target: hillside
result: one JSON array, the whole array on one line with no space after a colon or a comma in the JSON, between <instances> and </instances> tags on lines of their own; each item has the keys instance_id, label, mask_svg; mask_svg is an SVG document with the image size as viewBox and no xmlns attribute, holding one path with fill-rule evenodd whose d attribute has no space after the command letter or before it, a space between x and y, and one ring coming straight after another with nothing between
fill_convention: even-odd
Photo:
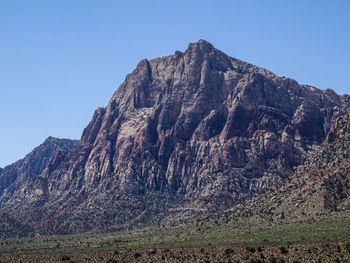
<instances>
[{"instance_id":1,"label":"hillside","mask_svg":"<svg viewBox=\"0 0 350 263\"><path fill-rule=\"evenodd\" d=\"M235 216L252 217L256 216L275 221L295 221L308 219L325 218L331 218L339 213L338 217L343 213L350 214L350 124L350 111L348 113L337 118L332 127L326 139L322 145L310 154L302 165L298 167L297 171L282 183L273 187L262 194L258 195L231 209Z\"/></svg>"},{"instance_id":2,"label":"hillside","mask_svg":"<svg viewBox=\"0 0 350 263\"><path fill-rule=\"evenodd\" d=\"M61 139L52 137L48 137L43 143L34 149L22 159L17 161L16 162L1 169L0 170L0 208L10 199L15 191L20 190L26 181L30 179L40 175L46 167L51 157L58 152L62 151L65 152L70 151L75 145L77 141L66 139Z\"/></svg>"}]
</instances>

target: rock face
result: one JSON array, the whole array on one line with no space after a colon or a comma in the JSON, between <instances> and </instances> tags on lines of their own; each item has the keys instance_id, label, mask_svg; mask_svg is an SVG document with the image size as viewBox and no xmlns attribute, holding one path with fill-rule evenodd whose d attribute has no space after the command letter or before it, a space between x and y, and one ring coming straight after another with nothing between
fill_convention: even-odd
<instances>
[{"instance_id":1,"label":"rock face","mask_svg":"<svg viewBox=\"0 0 350 263\"><path fill-rule=\"evenodd\" d=\"M270 187L293 173L296 166L300 165L309 151L323 142L334 120L350 106L350 97L346 95L340 96L331 90L322 91L313 87L299 84L292 79L277 76L266 70L230 57L215 48L208 42L202 40L190 45L184 53L176 51L175 55L149 60L142 60L116 91L107 106L96 110L90 123L85 129L77 146L69 152L58 152L49 162L47 168L40 177L26 183L7 204L7 208L29 216L24 220L38 228L44 227L60 231L80 231L128 222L136 224L170 216L174 217L226 208L260 191Z\"/></svg>"},{"instance_id":2,"label":"rock face","mask_svg":"<svg viewBox=\"0 0 350 263\"><path fill-rule=\"evenodd\" d=\"M332 126L324 143L310 154L302 165L298 167L297 171L283 183L273 187L264 193L260 194L233 208L232 213L236 218L236 220L249 217L251 219L255 217L260 219L279 220L298 220L325 217L330 218L338 216L344 218L349 215L350 209L350 111L344 115L338 117Z\"/></svg>"},{"instance_id":3,"label":"rock face","mask_svg":"<svg viewBox=\"0 0 350 263\"><path fill-rule=\"evenodd\" d=\"M345 114L342 116L336 119L336 120L333 124L324 142L324 144L329 144L342 138L347 137L350 135L350 111L348 110L347 114Z\"/></svg>"},{"instance_id":4,"label":"rock face","mask_svg":"<svg viewBox=\"0 0 350 263\"><path fill-rule=\"evenodd\" d=\"M40 175L46 167L49 160L56 152L61 151L68 151L72 149L77 142L77 141L66 139L61 139L49 137L39 146L35 148L32 152L27 155L22 159L0 170L0 207L2 207L12 196L15 191L21 188L24 183L29 179L34 177Z\"/></svg>"}]
</instances>

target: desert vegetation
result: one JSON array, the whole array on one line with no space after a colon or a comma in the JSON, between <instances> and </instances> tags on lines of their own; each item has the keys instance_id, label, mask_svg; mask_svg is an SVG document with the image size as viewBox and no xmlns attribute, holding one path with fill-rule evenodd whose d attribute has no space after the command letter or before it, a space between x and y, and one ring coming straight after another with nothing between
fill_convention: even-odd
<instances>
[{"instance_id":1,"label":"desert vegetation","mask_svg":"<svg viewBox=\"0 0 350 263\"><path fill-rule=\"evenodd\" d=\"M350 262L350 221L338 219L282 224L270 224L266 223L258 225L250 224L236 224L224 217L211 217L204 220L195 220L174 226L162 226L158 228L146 228L114 233L86 233L78 235L65 235L45 237L39 236L23 239L12 238L0 240L0 262L294 262Z\"/></svg>"}]
</instances>

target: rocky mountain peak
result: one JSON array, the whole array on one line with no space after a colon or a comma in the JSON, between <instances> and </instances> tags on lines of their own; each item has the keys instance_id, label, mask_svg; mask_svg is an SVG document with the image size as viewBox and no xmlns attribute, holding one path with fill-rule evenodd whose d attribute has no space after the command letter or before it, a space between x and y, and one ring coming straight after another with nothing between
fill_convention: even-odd
<instances>
[{"instance_id":1,"label":"rocky mountain peak","mask_svg":"<svg viewBox=\"0 0 350 263\"><path fill-rule=\"evenodd\" d=\"M213 45L205 40L201 39L198 42L194 43L190 43L186 52L196 52L200 51L203 54L207 54L211 52L215 49Z\"/></svg>"},{"instance_id":2,"label":"rocky mountain peak","mask_svg":"<svg viewBox=\"0 0 350 263\"><path fill-rule=\"evenodd\" d=\"M46 143L58 142L64 140L66 139L63 139L57 138L50 136L46 138L43 143L45 144Z\"/></svg>"},{"instance_id":3,"label":"rocky mountain peak","mask_svg":"<svg viewBox=\"0 0 350 263\"><path fill-rule=\"evenodd\" d=\"M114 93L106 108L98 108L82 135L80 142L69 152L55 154L42 174L26 185L24 191L17 191L6 206L10 209L33 209L37 204L54 216L50 220L56 224L61 216L86 218L86 214L92 215L81 224L88 228L96 227L96 218L100 218L100 222L122 224L130 220L143 223L163 218L175 211L173 216L177 218L200 211L213 211L226 208L256 193L268 188L294 173L296 167L302 163L310 150L322 143L335 119L350 106L349 98L298 83L294 80L284 77L279 77L269 71L231 57L216 49L208 42L201 40L188 46L187 51L164 57L141 61ZM34 210L37 216L27 219L33 224L42 219L41 210ZM61 223L55 229L71 228L76 230L78 223L68 224ZM57 202L61 204L58 209Z\"/></svg>"}]
</instances>

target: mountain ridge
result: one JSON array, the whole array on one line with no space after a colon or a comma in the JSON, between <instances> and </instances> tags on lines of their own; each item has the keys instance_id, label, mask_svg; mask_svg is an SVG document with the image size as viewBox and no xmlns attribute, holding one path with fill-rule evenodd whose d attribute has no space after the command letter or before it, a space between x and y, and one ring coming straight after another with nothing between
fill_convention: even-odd
<instances>
[{"instance_id":1,"label":"mountain ridge","mask_svg":"<svg viewBox=\"0 0 350 263\"><path fill-rule=\"evenodd\" d=\"M42 144L36 147L28 154L23 158L7 166L0 170L0 207L2 207L11 197L16 190L20 189L23 184L29 179L40 175L46 167L49 160L57 151L68 151L72 149L77 142L73 140L67 139L62 139L56 138L49 136Z\"/></svg>"}]
</instances>

